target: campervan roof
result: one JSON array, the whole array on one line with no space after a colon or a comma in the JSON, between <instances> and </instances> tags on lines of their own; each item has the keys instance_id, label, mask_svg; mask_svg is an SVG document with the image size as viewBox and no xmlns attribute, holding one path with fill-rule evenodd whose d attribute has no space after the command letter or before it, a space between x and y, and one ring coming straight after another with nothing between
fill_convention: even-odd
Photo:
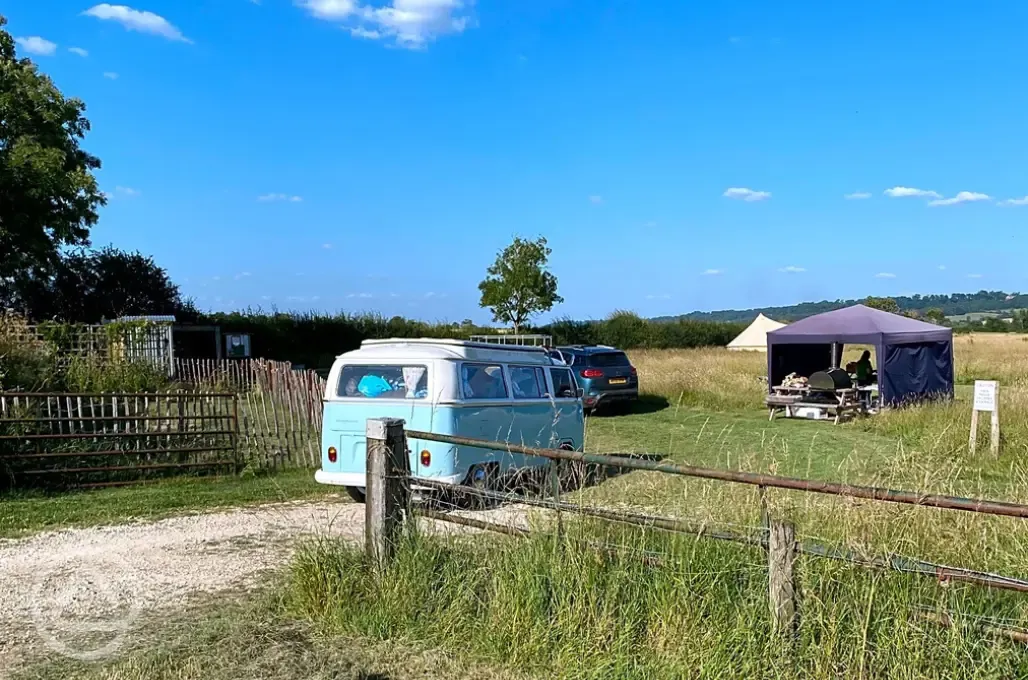
<instances>
[{"instance_id":1,"label":"campervan roof","mask_svg":"<svg viewBox=\"0 0 1028 680\"><path fill-rule=\"evenodd\" d=\"M363 341L360 349L340 355L349 359L365 358L382 360L389 359L437 358L442 359L538 364L550 365L554 363L546 349L541 347L536 347L482 343L451 339L419 338L421 339L380 339Z\"/></svg>"}]
</instances>

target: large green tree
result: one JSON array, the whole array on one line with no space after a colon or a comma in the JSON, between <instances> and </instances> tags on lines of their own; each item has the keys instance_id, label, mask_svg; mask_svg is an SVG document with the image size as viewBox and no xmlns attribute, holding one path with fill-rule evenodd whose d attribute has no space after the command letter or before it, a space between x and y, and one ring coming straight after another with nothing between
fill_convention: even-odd
<instances>
[{"instance_id":1,"label":"large green tree","mask_svg":"<svg viewBox=\"0 0 1028 680\"><path fill-rule=\"evenodd\" d=\"M52 275L19 280L12 300L7 301L7 305L24 312L30 319L41 320L55 319L74 322L95 323L125 315L174 315L180 320L192 320L198 314L190 301L182 299L179 289L171 280L165 270L156 264L153 258L137 252L127 252L108 246L99 250L78 249L65 254L55 266Z\"/></svg>"},{"instance_id":2,"label":"large green tree","mask_svg":"<svg viewBox=\"0 0 1028 680\"><path fill-rule=\"evenodd\" d=\"M900 307L895 299L888 297L878 297L870 296L864 300L863 304L868 307L896 314L900 313Z\"/></svg>"},{"instance_id":3,"label":"large green tree","mask_svg":"<svg viewBox=\"0 0 1028 680\"><path fill-rule=\"evenodd\" d=\"M496 260L487 270L487 276L479 285L481 296L480 305L491 310L494 321L511 325L516 334L535 315L549 310L563 300L557 293L557 278L547 270L548 259L551 252L544 237L533 241L516 237L511 244L498 253Z\"/></svg>"},{"instance_id":4,"label":"large green tree","mask_svg":"<svg viewBox=\"0 0 1028 680\"><path fill-rule=\"evenodd\" d=\"M100 160L80 148L80 142L89 129L89 122L83 115L86 106L79 99L65 97L30 59L17 59L13 37L3 29L7 19L0 15L0 283L49 272L57 265L62 246L88 245L89 229L97 222L97 209L106 203L92 172L100 167Z\"/></svg>"}]
</instances>

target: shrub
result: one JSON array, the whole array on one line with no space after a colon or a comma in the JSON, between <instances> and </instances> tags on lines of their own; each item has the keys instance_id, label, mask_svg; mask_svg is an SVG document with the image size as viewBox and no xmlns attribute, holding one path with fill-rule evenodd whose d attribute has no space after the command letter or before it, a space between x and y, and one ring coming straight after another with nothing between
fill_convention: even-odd
<instances>
[{"instance_id":1,"label":"shrub","mask_svg":"<svg viewBox=\"0 0 1028 680\"><path fill-rule=\"evenodd\" d=\"M55 369L55 349L52 344L38 338L24 319L10 311L0 312L0 389L9 390L43 390L53 388L57 377Z\"/></svg>"}]
</instances>

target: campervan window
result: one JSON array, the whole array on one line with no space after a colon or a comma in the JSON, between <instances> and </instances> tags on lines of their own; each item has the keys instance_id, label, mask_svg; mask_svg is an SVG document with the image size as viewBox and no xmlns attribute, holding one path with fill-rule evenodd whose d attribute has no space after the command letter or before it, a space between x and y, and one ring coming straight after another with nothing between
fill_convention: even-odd
<instances>
[{"instance_id":1,"label":"campervan window","mask_svg":"<svg viewBox=\"0 0 1028 680\"><path fill-rule=\"evenodd\" d=\"M546 390L545 380L542 368L538 367L510 366L510 372L514 399L540 399Z\"/></svg>"},{"instance_id":2,"label":"campervan window","mask_svg":"<svg viewBox=\"0 0 1028 680\"><path fill-rule=\"evenodd\" d=\"M428 395L428 384L427 367L423 365L349 365L342 368L337 391L338 397L396 399L425 399Z\"/></svg>"},{"instance_id":3,"label":"campervan window","mask_svg":"<svg viewBox=\"0 0 1028 680\"><path fill-rule=\"evenodd\" d=\"M463 364L462 369L462 381L463 395L465 399L505 399L508 395L506 385L504 380L502 366L496 365Z\"/></svg>"}]
</instances>

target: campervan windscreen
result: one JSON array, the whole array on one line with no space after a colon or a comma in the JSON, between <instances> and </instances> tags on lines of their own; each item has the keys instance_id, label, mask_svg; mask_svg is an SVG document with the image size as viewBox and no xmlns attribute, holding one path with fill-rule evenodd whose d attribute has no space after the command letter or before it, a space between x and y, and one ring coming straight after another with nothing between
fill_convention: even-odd
<instances>
[{"instance_id":1,"label":"campervan windscreen","mask_svg":"<svg viewBox=\"0 0 1028 680\"><path fill-rule=\"evenodd\" d=\"M425 399L428 395L427 367L422 365L349 365L342 368L337 391L338 397L398 399Z\"/></svg>"}]
</instances>

